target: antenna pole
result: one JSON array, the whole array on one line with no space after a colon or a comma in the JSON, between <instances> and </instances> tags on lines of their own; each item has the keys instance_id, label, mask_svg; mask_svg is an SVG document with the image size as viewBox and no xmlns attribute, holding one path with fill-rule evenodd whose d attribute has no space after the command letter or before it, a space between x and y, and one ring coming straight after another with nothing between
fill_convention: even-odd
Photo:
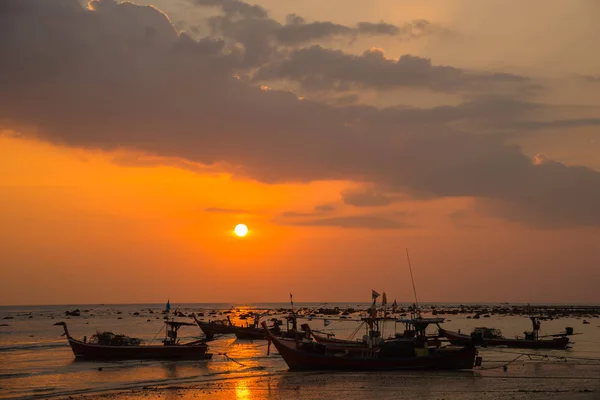
<instances>
[{"instance_id":1,"label":"antenna pole","mask_svg":"<svg viewBox=\"0 0 600 400\"><path fill-rule=\"evenodd\" d=\"M413 289L415 300L415 304L418 309L418 302L415 284L414 281L412 269L409 255L408 250L406 247L406 252L408 263Z\"/></svg>"}]
</instances>

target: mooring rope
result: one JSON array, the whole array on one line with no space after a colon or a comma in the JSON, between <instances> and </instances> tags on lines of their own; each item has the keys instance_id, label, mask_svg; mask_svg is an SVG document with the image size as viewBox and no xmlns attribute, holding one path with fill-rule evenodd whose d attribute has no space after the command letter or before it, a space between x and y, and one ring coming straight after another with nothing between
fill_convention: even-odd
<instances>
[{"instance_id":1,"label":"mooring rope","mask_svg":"<svg viewBox=\"0 0 600 400\"><path fill-rule=\"evenodd\" d=\"M246 365L236 360L231 357L225 352L223 353L216 353L217 355L221 355L228 359L229 360L238 364L244 367L246 367Z\"/></svg>"},{"instance_id":2,"label":"mooring rope","mask_svg":"<svg viewBox=\"0 0 600 400\"><path fill-rule=\"evenodd\" d=\"M497 353L525 355L531 357L539 357L548 359L549 358L553 358L566 361L569 359L587 361L596 361L600 362L600 358L591 358L575 356L543 354L518 352L490 349L488 347L487 351L497 352Z\"/></svg>"},{"instance_id":3,"label":"mooring rope","mask_svg":"<svg viewBox=\"0 0 600 400\"><path fill-rule=\"evenodd\" d=\"M511 364L516 361L520 358L526 354L520 354L515 358L507 363L504 363L504 364L492 367L481 367L480 370L488 370L500 368L504 368L506 370L510 364Z\"/></svg>"}]
</instances>

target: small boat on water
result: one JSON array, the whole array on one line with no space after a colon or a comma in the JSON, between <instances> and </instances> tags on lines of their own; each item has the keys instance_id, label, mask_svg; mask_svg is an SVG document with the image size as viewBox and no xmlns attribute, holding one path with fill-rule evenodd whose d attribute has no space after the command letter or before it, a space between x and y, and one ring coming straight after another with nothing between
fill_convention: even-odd
<instances>
[{"instance_id":1,"label":"small boat on water","mask_svg":"<svg viewBox=\"0 0 600 400\"><path fill-rule=\"evenodd\" d=\"M533 325L533 330L524 333L525 337L505 338L499 329L480 327L474 329L471 335L467 335L456 332L440 329L440 334L446 337L452 344L459 345L464 345L472 341L474 336L480 338L482 345L491 347L500 346L514 348L537 349L566 349L570 342L568 336L573 335L573 329L568 327L564 333L542 336L539 335L540 325L540 317L530 317Z\"/></svg>"},{"instance_id":2,"label":"small boat on water","mask_svg":"<svg viewBox=\"0 0 600 400\"><path fill-rule=\"evenodd\" d=\"M65 322L58 322L53 325L63 326L64 333L71 347L76 359L95 360L117 360L140 359L211 359L213 354L207 353L208 347L204 340L180 344L177 335L178 330L183 326L195 326L193 323L170 321L165 321L166 327L166 335L162 345L146 345L139 339L132 338L122 335L115 335L109 332L94 335L89 343L86 337L82 340L78 340L71 337Z\"/></svg>"},{"instance_id":3,"label":"small boat on water","mask_svg":"<svg viewBox=\"0 0 600 400\"><path fill-rule=\"evenodd\" d=\"M261 340L265 340L265 334L263 329L259 325L259 318L255 318L254 325L242 326L237 326L232 323L229 317L227 319L204 322L199 320L194 316L195 322L205 335L208 340L214 339L215 334L234 334L238 339ZM269 328L269 329L276 334L280 334L279 324L275 322L273 327Z\"/></svg>"},{"instance_id":4,"label":"small boat on water","mask_svg":"<svg viewBox=\"0 0 600 400\"><path fill-rule=\"evenodd\" d=\"M399 339L386 341L379 346L371 348L351 348L312 341L305 339L289 339L277 337L271 333L263 321L263 327L270 343L272 342L288 366L290 370L435 370L470 370L475 366L477 355L477 349L471 344L457 348L453 347L434 348L426 347L424 342L426 339L419 336L409 339Z\"/></svg>"}]
</instances>

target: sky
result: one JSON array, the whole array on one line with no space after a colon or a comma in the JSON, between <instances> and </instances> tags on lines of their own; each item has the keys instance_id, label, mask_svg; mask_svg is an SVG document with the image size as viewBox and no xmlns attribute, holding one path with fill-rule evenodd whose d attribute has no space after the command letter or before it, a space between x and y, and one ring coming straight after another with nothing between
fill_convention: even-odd
<instances>
[{"instance_id":1,"label":"sky","mask_svg":"<svg viewBox=\"0 0 600 400\"><path fill-rule=\"evenodd\" d=\"M594 51L600 36L597 0L335 0L321 1L161 0L136 2L57 0L10 0L0 3L0 219L0 301L1 305L194 302L227 303L286 302L291 292L297 302L369 301L371 288L401 302L413 301L406 251L408 247L420 302L463 302L600 303L600 52ZM232 229L241 222L250 228L247 237L236 237Z\"/></svg>"}]
</instances>

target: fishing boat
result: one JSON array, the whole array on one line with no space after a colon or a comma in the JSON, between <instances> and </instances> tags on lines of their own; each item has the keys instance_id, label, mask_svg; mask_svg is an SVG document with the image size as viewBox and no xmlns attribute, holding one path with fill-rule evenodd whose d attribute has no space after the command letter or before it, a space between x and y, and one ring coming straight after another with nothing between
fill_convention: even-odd
<instances>
[{"instance_id":1,"label":"fishing boat","mask_svg":"<svg viewBox=\"0 0 600 400\"><path fill-rule=\"evenodd\" d=\"M338 346L353 347L362 348L367 347L366 341L364 339L349 340L351 339L341 339L335 338L331 335L325 334L318 332L312 330L309 324L301 324L303 331L307 332L307 336L311 337L318 343L324 344L332 346Z\"/></svg>"},{"instance_id":2,"label":"fishing boat","mask_svg":"<svg viewBox=\"0 0 600 400\"><path fill-rule=\"evenodd\" d=\"M215 334L234 334L239 339L243 339L256 340L265 339L265 335L263 330L259 324L259 318L255 318L254 325L252 326L237 326L233 324L229 318L222 320L218 320L205 322L198 320L194 315L193 317L196 323L205 335L208 340L214 339ZM273 326L269 328L274 334L280 334L279 321L275 321Z\"/></svg>"},{"instance_id":3,"label":"fishing boat","mask_svg":"<svg viewBox=\"0 0 600 400\"><path fill-rule=\"evenodd\" d=\"M380 346L369 348L350 349L334 345L319 343L311 340L289 339L277 337L268 331L267 325L263 322L263 328L270 344L273 343L290 370L435 370L471 370L477 361L478 365L482 360L477 356L477 350L472 344L459 347L429 348L424 345L422 336L411 339L399 339L385 342Z\"/></svg>"},{"instance_id":4,"label":"fishing boat","mask_svg":"<svg viewBox=\"0 0 600 400\"><path fill-rule=\"evenodd\" d=\"M389 341L401 339L410 339L414 338L419 334L427 340L425 342L428 347L438 347L442 344L437 334L431 335L425 332L429 325L436 325L440 328L439 324L444 322L444 318L424 318L419 315L415 314L410 319L392 319L385 317L368 317L362 318L362 322L355 330L352 336L357 332L365 325L368 327L365 335L360 339L341 339L333 337L329 334L323 332L313 331L308 324L303 324L302 329L318 343L326 344L332 346L355 348L370 348L382 345L385 341ZM404 331L384 339L382 337L381 328L382 324L390 320L397 323L403 323L405 327Z\"/></svg>"},{"instance_id":5,"label":"fishing boat","mask_svg":"<svg viewBox=\"0 0 600 400\"><path fill-rule=\"evenodd\" d=\"M452 344L459 345L464 345L472 341L472 337L479 337L483 346L495 347L496 346L501 346L513 348L536 349L566 349L570 342L568 336L573 335L573 329L569 327L562 333L543 336L539 335L540 325L540 317L530 317L533 327L532 331L524 332L524 337L509 338L505 338L500 330L486 327L479 327L474 329L471 335L467 335L456 332L441 329L439 334L446 337Z\"/></svg>"},{"instance_id":6,"label":"fishing boat","mask_svg":"<svg viewBox=\"0 0 600 400\"><path fill-rule=\"evenodd\" d=\"M182 344L178 338L178 330L183 326L195 326L191 323L172 321L165 321L166 329L166 334L162 345L145 345L141 340L121 335L115 335L109 332L102 334L95 335L97 340L88 342L86 336L82 341L72 338L64 321L53 324L64 327L64 333L71 347L76 359L95 360L118 360L141 359L211 359L213 354L207 353L208 347L204 340L200 340Z\"/></svg>"}]
</instances>

